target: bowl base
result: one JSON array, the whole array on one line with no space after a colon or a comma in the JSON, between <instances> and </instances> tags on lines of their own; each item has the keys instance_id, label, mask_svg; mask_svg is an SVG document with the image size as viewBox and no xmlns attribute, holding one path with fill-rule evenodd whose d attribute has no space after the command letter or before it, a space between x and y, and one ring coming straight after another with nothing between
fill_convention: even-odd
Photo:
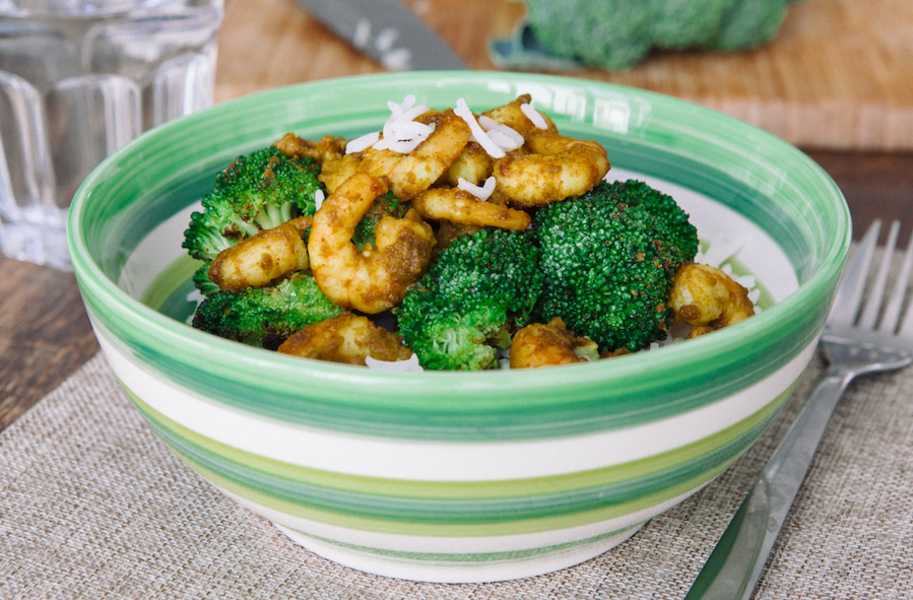
<instances>
[{"instance_id":1,"label":"bowl base","mask_svg":"<svg viewBox=\"0 0 913 600\"><path fill-rule=\"evenodd\" d=\"M524 578L548 573L579 564L597 556L627 540L639 530L642 524L637 525L614 536L591 543L530 558L469 563L465 562L421 561L387 557L329 543L275 523L276 527L293 541L307 549L327 559L358 570L373 574L414 581L442 583L484 583Z\"/></svg>"}]
</instances>

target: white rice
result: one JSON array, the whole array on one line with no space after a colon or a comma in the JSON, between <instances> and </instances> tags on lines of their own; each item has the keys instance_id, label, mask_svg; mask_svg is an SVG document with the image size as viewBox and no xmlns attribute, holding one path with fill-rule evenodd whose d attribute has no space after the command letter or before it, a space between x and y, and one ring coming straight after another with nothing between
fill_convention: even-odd
<instances>
[{"instance_id":1,"label":"white rice","mask_svg":"<svg viewBox=\"0 0 913 600\"><path fill-rule=\"evenodd\" d=\"M385 149L404 154L414 151L416 147L426 140L434 130L433 126L421 123L413 120L429 110L426 105L416 105L416 97L410 94L405 97L401 103L386 101L391 114L384 125L382 132L373 132L351 140L346 146L346 153L360 152L370 147L380 150Z\"/></svg>"},{"instance_id":2,"label":"white rice","mask_svg":"<svg viewBox=\"0 0 913 600\"><path fill-rule=\"evenodd\" d=\"M453 112L462 119L470 129L474 140L481 145L484 150L493 158L502 158L507 155L504 150L492 140L486 132L482 128L469 108L464 98L458 98Z\"/></svg>"},{"instance_id":3,"label":"white rice","mask_svg":"<svg viewBox=\"0 0 913 600\"><path fill-rule=\"evenodd\" d=\"M489 176L481 187L474 184L461 177L458 180L458 189L468 192L479 199L484 201L488 200L494 191L496 186L496 180L494 176Z\"/></svg>"},{"instance_id":4,"label":"white rice","mask_svg":"<svg viewBox=\"0 0 913 600\"><path fill-rule=\"evenodd\" d=\"M548 124L544 117L530 104L524 103L519 106L524 115L533 123L533 125L539 129L548 129Z\"/></svg>"},{"instance_id":5,"label":"white rice","mask_svg":"<svg viewBox=\"0 0 913 600\"><path fill-rule=\"evenodd\" d=\"M419 116L425 113L429 110L428 106L424 105L417 105L410 108L404 108L402 112L397 119L403 121L412 121Z\"/></svg>"},{"instance_id":6,"label":"white rice","mask_svg":"<svg viewBox=\"0 0 913 600\"><path fill-rule=\"evenodd\" d=\"M397 117L403 113L406 110L414 106L417 98L411 94L404 97L402 103L398 104L391 100L387 101L387 105L390 110L393 117Z\"/></svg>"},{"instance_id":7,"label":"white rice","mask_svg":"<svg viewBox=\"0 0 913 600\"><path fill-rule=\"evenodd\" d=\"M522 135L512 128L504 124L498 122L482 114L479 118L479 122L482 127L495 143L501 147L504 151L510 151L521 147L525 141Z\"/></svg>"},{"instance_id":8,"label":"white rice","mask_svg":"<svg viewBox=\"0 0 913 600\"><path fill-rule=\"evenodd\" d=\"M351 140L346 144L345 152L348 154L360 152L375 144L379 139L380 133L375 131Z\"/></svg>"},{"instance_id":9,"label":"white rice","mask_svg":"<svg viewBox=\"0 0 913 600\"><path fill-rule=\"evenodd\" d=\"M409 120L395 118L391 117L384 125L381 139L372 146L377 150L387 149L400 153L410 153L429 137L434 130L433 126Z\"/></svg>"},{"instance_id":10,"label":"white rice","mask_svg":"<svg viewBox=\"0 0 913 600\"><path fill-rule=\"evenodd\" d=\"M417 355L413 353L409 359L397 361L387 361L375 359L369 356L365 360L367 368L376 370L399 373L422 372L423 370L419 362Z\"/></svg>"}]
</instances>

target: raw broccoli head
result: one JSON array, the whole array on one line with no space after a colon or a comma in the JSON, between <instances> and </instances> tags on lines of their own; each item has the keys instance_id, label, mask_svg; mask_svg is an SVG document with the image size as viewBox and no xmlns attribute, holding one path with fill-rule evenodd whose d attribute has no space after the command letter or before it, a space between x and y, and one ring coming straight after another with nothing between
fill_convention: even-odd
<instances>
[{"instance_id":1,"label":"raw broccoli head","mask_svg":"<svg viewBox=\"0 0 913 600\"><path fill-rule=\"evenodd\" d=\"M679 49L705 45L709 43L717 36L724 18L736 4L741 4L740 0L648 0L654 11L652 30L653 43L658 47L674 49Z\"/></svg>"},{"instance_id":2,"label":"raw broccoli head","mask_svg":"<svg viewBox=\"0 0 913 600\"><path fill-rule=\"evenodd\" d=\"M477 232L457 238L437 258L423 278L409 290L400 306L395 310L401 335L427 369L457 370L473 370L491 368L497 365L497 348L505 348L510 344L509 330L527 322L542 288L542 276L538 263L539 252L531 232L514 232L503 230L484 229Z\"/></svg>"},{"instance_id":3,"label":"raw broccoli head","mask_svg":"<svg viewBox=\"0 0 913 600\"><path fill-rule=\"evenodd\" d=\"M238 293L221 291L208 296L198 307L192 323L194 327L222 337L242 342L251 345L274 349L288 336L306 326L338 315L343 311L327 299L320 290L312 276L299 273L274 286L262 288L250 288Z\"/></svg>"},{"instance_id":4,"label":"raw broccoli head","mask_svg":"<svg viewBox=\"0 0 913 600\"><path fill-rule=\"evenodd\" d=\"M736 0L724 17L717 35L710 42L710 46L724 50L736 50L756 47L774 38L779 30L782 23L785 18L790 0L767 0L760 2L753 0Z\"/></svg>"},{"instance_id":5,"label":"raw broccoli head","mask_svg":"<svg viewBox=\"0 0 913 600\"><path fill-rule=\"evenodd\" d=\"M315 211L314 193L321 187L317 177L319 166L310 158L294 158L286 156L273 145L238 158L216 177L213 189L202 200L203 212L193 212L189 227L185 230L183 246L195 259L211 261L225 248L264 229L275 227L299 215L312 215Z\"/></svg>"},{"instance_id":6,"label":"raw broccoli head","mask_svg":"<svg viewBox=\"0 0 913 600\"><path fill-rule=\"evenodd\" d=\"M550 205L538 211L535 217L535 229L541 248L541 267L546 281L538 307L543 322L559 316L575 334L592 338L602 351L627 350L636 351L665 336L666 323L670 315L666 302L674 273L683 262L692 260L697 250L697 235L686 214L670 197L637 180L618 183L602 183L581 197Z\"/></svg>"},{"instance_id":7,"label":"raw broccoli head","mask_svg":"<svg viewBox=\"0 0 913 600\"><path fill-rule=\"evenodd\" d=\"M558 3L553 0L528 0L528 20L540 43L551 52L560 57L579 60L584 63L611 69L625 69L639 62L651 47L652 37L653 12L649 6L650 2L631 2L627 0L570 0Z\"/></svg>"},{"instance_id":8,"label":"raw broccoli head","mask_svg":"<svg viewBox=\"0 0 913 600\"><path fill-rule=\"evenodd\" d=\"M375 230L377 224L383 216L388 215L397 218L402 218L409 208L389 190L385 195L377 198L372 206L358 224L353 235L352 240L359 251L370 245L375 245Z\"/></svg>"},{"instance_id":9,"label":"raw broccoli head","mask_svg":"<svg viewBox=\"0 0 913 600\"><path fill-rule=\"evenodd\" d=\"M606 69L623 69L631 67L641 60L653 46L664 48L708 47L729 50L754 47L775 37L791 0L643 0L636 2L629 0L527 0L529 25L541 45L552 54Z\"/></svg>"}]
</instances>

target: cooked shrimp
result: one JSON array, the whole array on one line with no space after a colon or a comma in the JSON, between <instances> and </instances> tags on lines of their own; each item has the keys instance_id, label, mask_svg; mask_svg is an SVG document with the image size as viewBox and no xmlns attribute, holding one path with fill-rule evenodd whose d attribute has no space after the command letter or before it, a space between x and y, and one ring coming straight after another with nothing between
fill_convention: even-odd
<instances>
[{"instance_id":1,"label":"cooked shrimp","mask_svg":"<svg viewBox=\"0 0 913 600\"><path fill-rule=\"evenodd\" d=\"M359 252L351 239L360 220L370 209L375 198L387 192L388 187L384 180L360 173L351 177L326 199L315 217L308 244L311 267L318 285L327 297L337 305L369 313L378 313L393 307L401 301L408 287L418 279L429 262L435 239L431 227L413 210L409 210L403 219L399 219L386 215L377 223L375 230L375 245Z\"/></svg>"},{"instance_id":2,"label":"cooked shrimp","mask_svg":"<svg viewBox=\"0 0 913 600\"><path fill-rule=\"evenodd\" d=\"M690 263L682 266L675 275L669 303L677 318L693 326L690 337L695 337L742 321L754 315L753 303L748 297L748 290L739 284L719 269L706 265Z\"/></svg>"},{"instance_id":3,"label":"cooked shrimp","mask_svg":"<svg viewBox=\"0 0 913 600\"><path fill-rule=\"evenodd\" d=\"M455 239L463 235L469 235L478 231L482 227L474 225L459 224L445 220L441 220L438 224L436 231L436 238L437 242L434 249L435 253L439 253L448 247ZM509 202L505 195L496 189L486 202L491 204L506 207Z\"/></svg>"},{"instance_id":4,"label":"cooked shrimp","mask_svg":"<svg viewBox=\"0 0 913 600\"><path fill-rule=\"evenodd\" d=\"M477 226L456 224L448 221L440 221L435 232L436 240L434 251L437 255L447 248L454 240L463 235L469 235L476 232L481 228Z\"/></svg>"},{"instance_id":5,"label":"cooked shrimp","mask_svg":"<svg viewBox=\"0 0 913 600\"><path fill-rule=\"evenodd\" d=\"M492 159L477 142L469 142L465 147L462 152L449 167L442 178L443 181L453 186L457 185L460 177L475 185L479 185L487 179L492 173Z\"/></svg>"},{"instance_id":6,"label":"cooked shrimp","mask_svg":"<svg viewBox=\"0 0 913 600\"><path fill-rule=\"evenodd\" d=\"M493 170L499 187L510 199L512 204L527 207L535 207L558 201L587 192L603 178L610 167L605 149L595 141L576 140L548 131L540 130L540 132L532 132L527 136L526 146L530 153L525 155L513 153L495 161Z\"/></svg>"},{"instance_id":7,"label":"cooked shrimp","mask_svg":"<svg viewBox=\"0 0 913 600\"><path fill-rule=\"evenodd\" d=\"M307 326L294 334L278 347L278 352L308 358L359 365L364 365L368 356L380 360L390 361L405 360L412 356L412 351L403 345L399 336L373 323L365 317L344 313L335 317Z\"/></svg>"},{"instance_id":8,"label":"cooked shrimp","mask_svg":"<svg viewBox=\"0 0 913 600\"><path fill-rule=\"evenodd\" d=\"M276 227L262 231L220 252L210 267L209 276L222 290L238 291L251 287L262 287L285 275L308 267L308 255L301 234L310 225L311 217L300 217Z\"/></svg>"},{"instance_id":9,"label":"cooked shrimp","mask_svg":"<svg viewBox=\"0 0 913 600\"><path fill-rule=\"evenodd\" d=\"M303 139L293 133L289 132L284 135L275 145L280 151L290 157L299 158L306 156L314 159L321 163L331 160L336 160L344 156L346 141L342 138L337 138L328 135L315 142Z\"/></svg>"},{"instance_id":10,"label":"cooked shrimp","mask_svg":"<svg viewBox=\"0 0 913 600\"><path fill-rule=\"evenodd\" d=\"M331 194L350 177L356 173L365 173L374 177L382 177L389 176L396 166L404 159L405 155L386 149L369 148L363 151L346 155L329 161L324 164L319 177Z\"/></svg>"},{"instance_id":11,"label":"cooked shrimp","mask_svg":"<svg viewBox=\"0 0 913 600\"><path fill-rule=\"evenodd\" d=\"M408 200L431 186L436 180L441 179L447 170L460 156L469 139L469 130L465 123L450 111L439 113L429 112L419 117L416 121L435 125L435 131L411 153L404 155L388 149L379 150L370 147L363 151L333 158L324 163L319 177L331 194L350 177L356 173L365 173L374 177L389 177L394 191L398 197ZM475 164L476 159L470 159L471 164Z\"/></svg>"},{"instance_id":12,"label":"cooked shrimp","mask_svg":"<svg viewBox=\"0 0 913 600\"><path fill-rule=\"evenodd\" d=\"M424 218L436 220L445 220L456 224L494 227L513 230L525 230L530 226L531 218L525 211L513 209L490 202L481 200L467 192L452 188L434 188L424 192L414 199L413 206Z\"/></svg>"},{"instance_id":13,"label":"cooked shrimp","mask_svg":"<svg viewBox=\"0 0 913 600\"><path fill-rule=\"evenodd\" d=\"M329 194L333 193L347 180L358 172L361 166L362 159L361 153L354 153L325 161L322 165L321 170L318 177L326 188Z\"/></svg>"},{"instance_id":14,"label":"cooked shrimp","mask_svg":"<svg viewBox=\"0 0 913 600\"><path fill-rule=\"evenodd\" d=\"M416 120L436 126L434 132L412 152L401 159L388 174L396 197L406 200L411 199L434 184L448 168L462 153L470 138L470 131L465 122L454 114L452 110L438 113L427 113Z\"/></svg>"},{"instance_id":15,"label":"cooked shrimp","mask_svg":"<svg viewBox=\"0 0 913 600\"><path fill-rule=\"evenodd\" d=\"M562 319L554 317L548 324L535 323L522 328L514 335L510 349L510 368L530 368L577 363L598 358L598 350L595 342L585 337L577 337L567 329Z\"/></svg>"},{"instance_id":16,"label":"cooked shrimp","mask_svg":"<svg viewBox=\"0 0 913 600\"><path fill-rule=\"evenodd\" d=\"M406 156L387 149L380 150L372 148L368 148L361 153L361 163L358 171L376 177L382 177L389 176L395 168Z\"/></svg>"},{"instance_id":17,"label":"cooked shrimp","mask_svg":"<svg viewBox=\"0 0 913 600\"><path fill-rule=\"evenodd\" d=\"M530 104L532 100L530 94L522 94L512 101L506 104L488 111L482 114L488 117L515 130L525 138L535 132L548 132L557 133L557 129L553 121L546 115L542 114L549 128L542 130L538 129L523 112L521 108L521 104Z\"/></svg>"},{"instance_id":18,"label":"cooked shrimp","mask_svg":"<svg viewBox=\"0 0 913 600\"><path fill-rule=\"evenodd\" d=\"M403 159L404 155L386 149L380 150L369 148L361 152L353 153L324 162L319 178L331 194L348 179L356 173L365 173L374 177L381 177L389 175L397 164Z\"/></svg>"}]
</instances>

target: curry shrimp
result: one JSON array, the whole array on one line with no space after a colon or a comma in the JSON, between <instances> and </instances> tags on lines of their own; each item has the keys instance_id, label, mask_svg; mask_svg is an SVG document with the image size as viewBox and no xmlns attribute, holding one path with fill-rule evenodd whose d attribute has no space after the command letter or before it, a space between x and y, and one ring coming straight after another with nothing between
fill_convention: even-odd
<instances>
[{"instance_id":1,"label":"curry shrimp","mask_svg":"<svg viewBox=\"0 0 913 600\"><path fill-rule=\"evenodd\" d=\"M493 169L499 188L509 197L512 204L524 207L537 207L583 194L591 189L603 179L610 167L605 149L597 142L566 137L554 132L532 132L526 140L527 154L510 154L495 161Z\"/></svg>"},{"instance_id":2,"label":"curry shrimp","mask_svg":"<svg viewBox=\"0 0 913 600\"><path fill-rule=\"evenodd\" d=\"M370 209L375 199L389 190L384 180L360 173L351 177L327 198L315 216L308 243L308 250L311 268L318 285L325 295L338 306L371 314L378 313L391 308L400 302L408 287L418 279L430 260L435 239L432 229L414 210L409 210L402 219L387 216L382 217L376 226L375 245L359 251L351 239L361 219Z\"/></svg>"},{"instance_id":3,"label":"curry shrimp","mask_svg":"<svg viewBox=\"0 0 913 600\"><path fill-rule=\"evenodd\" d=\"M531 324L521 329L514 335L510 349L510 368L534 368L583 362L598 358L598 349L595 343L587 338L576 336L568 330L562 319L554 318L546 324L538 323Z\"/></svg>"},{"instance_id":4,"label":"curry shrimp","mask_svg":"<svg viewBox=\"0 0 913 600\"><path fill-rule=\"evenodd\" d=\"M303 139L293 133L289 132L277 141L275 145L279 151L288 156L296 158L309 157L321 163L338 159L343 156L346 143L345 139L332 136L325 136L316 142Z\"/></svg>"},{"instance_id":5,"label":"curry shrimp","mask_svg":"<svg viewBox=\"0 0 913 600\"><path fill-rule=\"evenodd\" d=\"M298 217L279 226L262 231L220 252L209 268L209 278L223 290L238 291L251 287L262 287L288 274L308 268L308 253L301 234L310 226L311 221L310 217Z\"/></svg>"},{"instance_id":6,"label":"curry shrimp","mask_svg":"<svg viewBox=\"0 0 913 600\"><path fill-rule=\"evenodd\" d=\"M695 337L742 321L754 315L754 306L748 295L748 290L735 281L721 270L707 265L690 263L682 266L676 273L669 302L678 319L692 326L690 337Z\"/></svg>"},{"instance_id":7,"label":"curry shrimp","mask_svg":"<svg viewBox=\"0 0 913 600\"><path fill-rule=\"evenodd\" d=\"M470 139L470 130L463 120L456 116L451 109L444 112L432 114L425 119L426 124L434 126L434 132L414 150L398 161L389 173L392 191L400 198L408 200L432 186L460 156Z\"/></svg>"},{"instance_id":8,"label":"curry shrimp","mask_svg":"<svg viewBox=\"0 0 913 600\"><path fill-rule=\"evenodd\" d=\"M305 327L291 336L279 346L278 351L282 353L307 358L359 365L365 365L367 357L387 361L405 360L411 356L412 351L403 345L399 336L371 322L368 318L350 313L344 313L337 316Z\"/></svg>"},{"instance_id":9,"label":"curry shrimp","mask_svg":"<svg viewBox=\"0 0 913 600\"><path fill-rule=\"evenodd\" d=\"M484 116L513 129L526 139L534 133L542 131L557 133L557 128L552 120L545 115L540 115L546 123L546 127L540 130L524 111L523 105L531 106L532 98L528 93L519 96L512 101L483 113Z\"/></svg>"},{"instance_id":10,"label":"curry shrimp","mask_svg":"<svg viewBox=\"0 0 913 600\"><path fill-rule=\"evenodd\" d=\"M420 194L413 202L414 208L426 219L447 221L451 223L481 227L487 226L513 230L525 230L530 226L531 219L528 213L491 202L481 200L469 193L458 189L448 188L434 188Z\"/></svg>"}]
</instances>

